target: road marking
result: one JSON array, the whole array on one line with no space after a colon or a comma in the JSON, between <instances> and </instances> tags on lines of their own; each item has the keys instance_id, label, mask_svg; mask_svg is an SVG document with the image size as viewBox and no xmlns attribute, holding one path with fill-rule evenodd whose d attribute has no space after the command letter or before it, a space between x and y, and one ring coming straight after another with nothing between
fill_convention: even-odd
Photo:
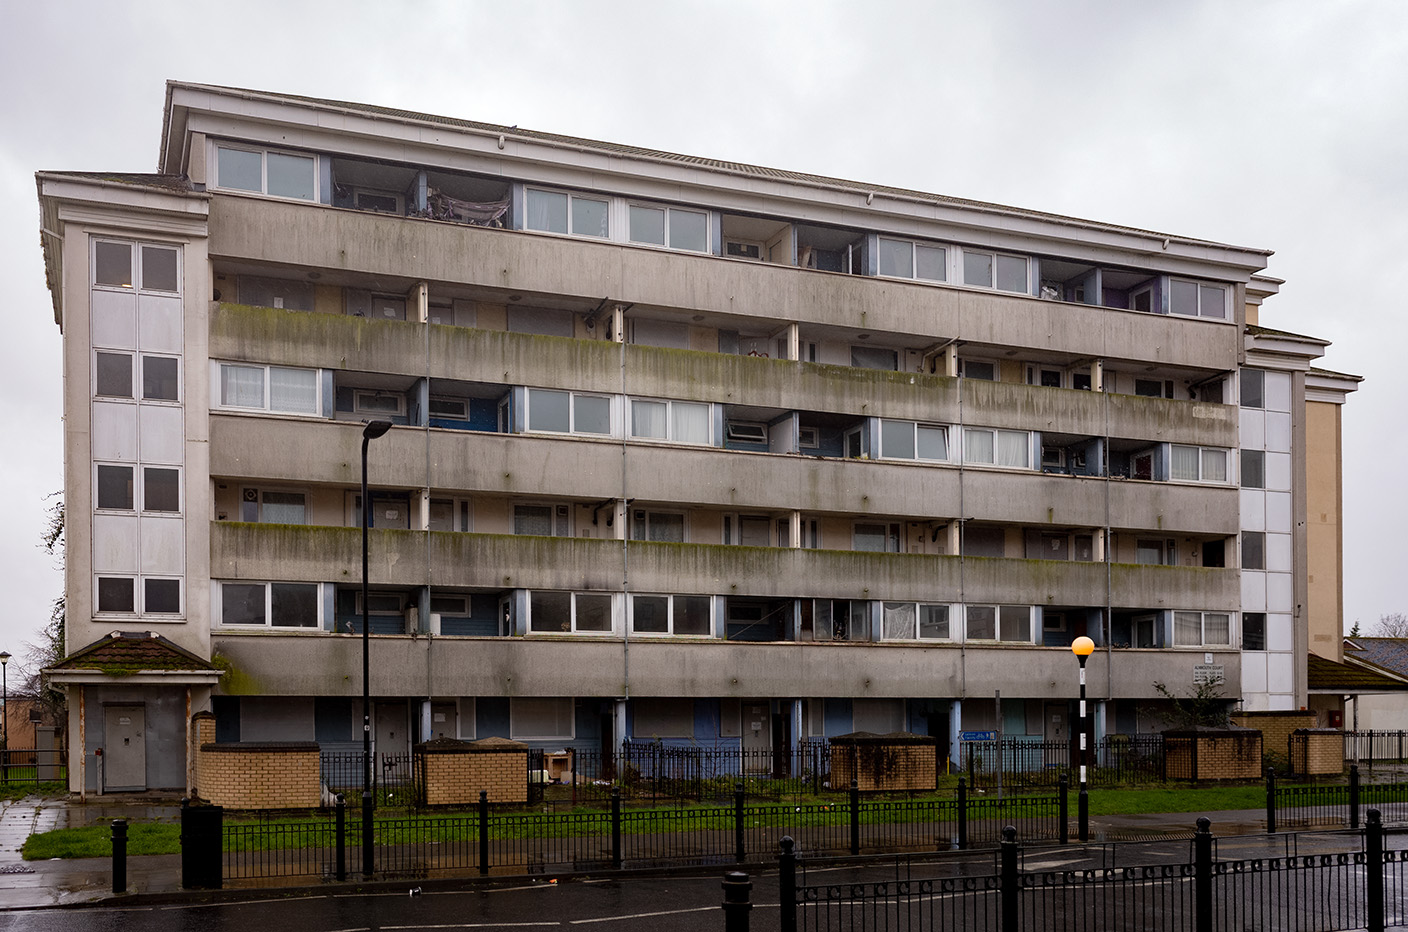
<instances>
[{"instance_id":1,"label":"road marking","mask_svg":"<svg viewBox=\"0 0 1408 932\"><path fill-rule=\"evenodd\" d=\"M655 912L576 920L571 920L569 924L574 925L646 918L719 910L719 906L709 906L687 909Z\"/></svg>"},{"instance_id":2,"label":"road marking","mask_svg":"<svg viewBox=\"0 0 1408 932\"><path fill-rule=\"evenodd\" d=\"M393 926L380 926L384 930L452 929L493 928L548 927L558 927L562 924L558 922L495 922L493 923L465 923Z\"/></svg>"}]
</instances>

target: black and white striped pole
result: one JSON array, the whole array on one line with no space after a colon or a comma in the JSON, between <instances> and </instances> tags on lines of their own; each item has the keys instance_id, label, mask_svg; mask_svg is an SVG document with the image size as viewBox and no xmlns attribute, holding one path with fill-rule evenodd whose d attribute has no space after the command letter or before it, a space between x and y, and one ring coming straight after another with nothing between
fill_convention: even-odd
<instances>
[{"instance_id":1,"label":"black and white striped pole","mask_svg":"<svg viewBox=\"0 0 1408 932\"><path fill-rule=\"evenodd\" d=\"M1072 641L1071 650L1076 655L1079 665L1079 747L1080 751L1078 807L1078 839L1083 843L1089 841L1088 822L1088 803L1087 780L1088 742L1086 688L1086 663L1095 646L1093 640L1086 636L1081 636Z\"/></svg>"}]
</instances>

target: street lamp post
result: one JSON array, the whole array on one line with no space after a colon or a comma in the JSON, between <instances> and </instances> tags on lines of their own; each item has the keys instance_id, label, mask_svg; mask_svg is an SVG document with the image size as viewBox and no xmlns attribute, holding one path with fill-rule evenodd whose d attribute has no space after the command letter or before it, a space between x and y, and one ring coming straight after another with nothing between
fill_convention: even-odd
<instances>
[{"instance_id":1,"label":"street lamp post","mask_svg":"<svg viewBox=\"0 0 1408 932\"><path fill-rule=\"evenodd\" d=\"M371 880L374 870L372 773L369 677L369 627L368 582L370 505L368 491L368 448L370 441L384 435L392 426L389 421L375 420L367 423L363 431L361 449L361 496L362 564L361 594L362 598L362 664L363 740L364 758L362 800L362 845L364 879Z\"/></svg>"},{"instance_id":2,"label":"street lamp post","mask_svg":"<svg viewBox=\"0 0 1408 932\"><path fill-rule=\"evenodd\" d=\"M1071 650L1076 655L1079 665L1079 706L1080 732L1079 745L1080 751L1078 809L1078 837L1082 843L1088 842L1088 812L1087 767L1088 754L1087 739L1086 668L1086 663L1095 646L1093 641L1087 636L1081 636L1072 641Z\"/></svg>"},{"instance_id":3,"label":"street lamp post","mask_svg":"<svg viewBox=\"0 0 1408 932\"><path fill-rule=\"evenodd\" d=\"M8 786L8 766L9 762L8 747L8 700L6 675L8 662L12 655L8 652L0 651L0 708L3 708L3 718L0 718L0 755L4 756L0 763L0 770L3 774L4 783Z\"/></svg>"}]
</instances>

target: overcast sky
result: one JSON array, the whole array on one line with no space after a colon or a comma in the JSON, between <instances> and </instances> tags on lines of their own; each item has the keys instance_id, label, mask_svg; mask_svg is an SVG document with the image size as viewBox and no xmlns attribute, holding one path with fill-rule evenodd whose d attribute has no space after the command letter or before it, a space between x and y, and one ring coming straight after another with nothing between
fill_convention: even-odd
<instances>
[{"instance_id":1,"label":"overcast sky","mask_svg":"<svg viewBox=\"0 0 1408 932\"><path fill-rule=\"evenodd\" d=\"M1262 309L1262 324L1333 340L1320 365L1367 377L1344 413L1346 626L1408 609L1400 539L1408 517L1401 481L1408 382L1399 344L1408 345L1403 298L1393 280L1408 268L1408 4L1397 2L1078 2L866 3L514 2L247 2L239 4L56 2L0 6L0 266L13 287L0 357L15 402L0 450L10 505L0 530L1 648L19 654L43 625L62 578L38 546L51 496L62 487L60 337L42 275L35 170L154 171L166 78L359 101L967 197L1276 251L1266 272L1288 282Z\"/></svg>"}]
</instances>

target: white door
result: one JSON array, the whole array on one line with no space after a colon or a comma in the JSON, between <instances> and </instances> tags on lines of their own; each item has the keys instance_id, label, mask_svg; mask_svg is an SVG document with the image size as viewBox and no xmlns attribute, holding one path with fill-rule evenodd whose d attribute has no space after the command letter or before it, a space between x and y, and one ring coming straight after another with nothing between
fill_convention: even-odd
<instances>
[{"instance_id":1,"label":"white door","mask_svg":"<svg viewBox=\"0 0 1408 932\"><path fill-rule=\"evenodd\" d=\"M108 706L105 712L103 790L140 791L146 790L145 763L144 708L140 706Z\"/></svg>"}]
</instances>

